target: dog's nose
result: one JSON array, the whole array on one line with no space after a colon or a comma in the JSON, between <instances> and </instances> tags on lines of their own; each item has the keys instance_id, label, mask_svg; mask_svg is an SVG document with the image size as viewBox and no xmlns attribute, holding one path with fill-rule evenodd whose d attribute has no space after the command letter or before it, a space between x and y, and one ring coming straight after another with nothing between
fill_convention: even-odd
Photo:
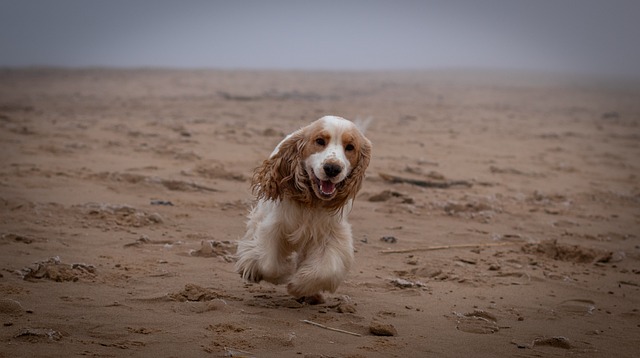
<instances>
[{"instance_id":1,"label":"dog's nose","mask_svg":"<svg viewBox=\"0 0 640 358\"><path fill-rule=\"evenodd\" d=\"M324 164L323 168L325 173L328 177L332 178L336 176L341 173L342 169L341 166L337 165L338 164L326 163L328 164Z\"/></svg>"}]
</instances>

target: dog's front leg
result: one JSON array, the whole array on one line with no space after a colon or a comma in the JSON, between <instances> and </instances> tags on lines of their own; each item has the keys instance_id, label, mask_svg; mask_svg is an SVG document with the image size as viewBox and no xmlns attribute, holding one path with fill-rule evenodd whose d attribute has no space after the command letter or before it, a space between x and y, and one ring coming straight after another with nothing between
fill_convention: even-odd
<instances>
[{"instance_id":1,"label":"dog's front leg","mask_svg":"<svg viewBox=\"0 0 640 358\"><path fill-rule=\"evenodd\" d=\"M246 280L250 282L259 282L262 280L276 284L280 284L286 282L293 269L294 265L290 258L293 249L287 240L278 220L265 220L263 221L253 221L248 224L250 228L243 239L239 241L237 253L236 271Z\"/></svg>"},{"instance_id":2,"label":"dog's front leg","mask_svg":"<svg viewBox=\"0 0 640 358\"><path fill-rule=\"evenodd\" d=\"M323 245L305 248L305 255L300 255L301 260L298 264L297 270L292 276L287 287L289 294L297 298L310 298L313 303L322 303L321 291L328 291L333 293L344 279L354 259L351 234L339 238L331 237L326 239Z\"/></svg>"}]
</instances>

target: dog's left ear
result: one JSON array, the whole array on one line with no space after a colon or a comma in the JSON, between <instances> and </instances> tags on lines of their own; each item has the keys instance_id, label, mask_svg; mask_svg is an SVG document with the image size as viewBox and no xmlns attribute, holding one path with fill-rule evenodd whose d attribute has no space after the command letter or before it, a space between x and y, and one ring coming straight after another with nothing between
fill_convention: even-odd
<instances>
[{"instance_id":1,"label":"dog's left ear","mask_svg":"<svg viewBox=\"0 0 640 358\"><path fill-rule=\"evenodd\" d=\"M361 144L358 163L353 169L350 175L351 181L347 184L351 187L350 190L354 198L357 193L360 189L365 178L365 172L369 165L371 157L372 147L371 143L365 136L361 134Z\"/></svg>"},{"instance_id":2,"label":"dog's left ear","mask_svg":"<svg viewBox=\"0 0 640 358\"><path fill-rule=\"evenodd\" d=\"M372 150L372 144L365 136L358 132L358 135L360 143L359 147L358 160L356 164L347 178L341 192L342 196L340 202L344 202L350 199L354 199L361 188L365 178L365 172L370 162Z\"/></svg>"},{"instance_id":3,"label":"dog's left ear","mask_svg":"<svg viewBox=\"0 0 640 358\"><path fill-rule=\"evenodd\" d=\"M310 198L311 194L308 189L308 185L304 181L305 179L303 162L300 154L303 150L305 143L305 138L302 129L288 136L279 144L276 151L255 170L252 180L252 189L254 193L260 199L280 200L285 197L295 198L299 200L306 197Z\"/></svg>"}]
</instances>

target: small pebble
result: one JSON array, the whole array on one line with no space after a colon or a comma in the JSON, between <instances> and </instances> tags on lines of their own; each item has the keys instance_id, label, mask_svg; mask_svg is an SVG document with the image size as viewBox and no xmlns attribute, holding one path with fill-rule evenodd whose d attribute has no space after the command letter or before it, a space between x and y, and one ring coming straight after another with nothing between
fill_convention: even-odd
<instances>
[{"instance_id":1,"label":"small pebble","mask_svg":"<svg viewBox=\"0 0 640 358\"><path fill-rule=\"evenodd\" d=\"M371 334L378 336L395 336L398 334L397 331L393 325L389 324L383 324L379 322L375 321L373 321L370 325L369 330Z\"/></svg>"},{"instance_id":2,"label":"small pebble","mask_svg":"<svg viewBox=\"0 0 640 358\"><path fill-rule=\"evenodd\" d=\"M397 241L397 239L393 236L385 236L380 239L380 240L386 243L396 243Z\"/></svg>"},{"instance_id":3,"label":"small pebble","mask_svg":"<svg viewBox=\"0 0 640 358\"><path fill-rule=\"evenodd\" d=\"M171 201L161 200L151 200L150 203L152 205L158 205L169 206L173 206L173 204Z\"/></svg>"},{"instance_id":4,"label":"small pebble","mask_svg":"<svg viewBox=\"0 0 640 358\"><path fill-rule=\"evenodd\" d=\"M164 221L161 215L157 213L153 213L148 216L149 220L155 223L163 223Z\"/></svg>"},{"instance_id":5,"label":"small pebble","mask_svg":"<svg viewBox=\"0 0 640 358\"><path fill-rule=\"evenodd\" d=\"M20 315L24 313L25 311L22 306L18 301L11 299L3 298L1 299L0 300L0 313L2 314L13 315Z\"/></svg>"},{"instance_id":6,"label":"small pebble","mask_svg":"<svg viewBox=\"0 0 640 358\"><path fill-rule=\"evenodd\" d=\"M568 349L573 348L569 341L566 337L558 336L547 338L539 338L534 340L533 346L548 346L557 348Z\"/></svg>"},{"instance_id":7,"label":"small pebble","mask_svg":"<svg viewBox=\"0 0 640 358\"><path fill-rule=\"evenodd\" d=\"M336 309L337 312L340 313L356 313L356 309L354 305L347 303L341 303Z\"/></svg>"}]
</instances>

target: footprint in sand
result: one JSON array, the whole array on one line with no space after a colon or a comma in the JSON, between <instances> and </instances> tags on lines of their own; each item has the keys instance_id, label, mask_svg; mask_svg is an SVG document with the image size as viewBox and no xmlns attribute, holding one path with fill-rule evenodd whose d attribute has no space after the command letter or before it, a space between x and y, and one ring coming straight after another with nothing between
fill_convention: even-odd
<instances>
[{"instance_id":1,"label":"footprint in sand","mask_svg":"<svg viewBox=\"0 0 640 358\"><path fill-rule=\"evenodd\" d=\"M587 299L572 299L563 301L556 307L556 311L562 314L570 316L582 316L592 314L596 307L594 301Z\"/></svg>"},{"instance_id":2,"label":"footprint in sand","mask_svg":"<svg viewBox=\"0 0 640 358\"><path fill-rule=\"evenodd\" d=\"M483 334L492 334L499 331L499 327L497 323L497 318L492 314L482 310L474 310L473 312L467 313L454 313L456 320L456 328L461 331L468 333Z\"/></svg>"}]
</instances>

